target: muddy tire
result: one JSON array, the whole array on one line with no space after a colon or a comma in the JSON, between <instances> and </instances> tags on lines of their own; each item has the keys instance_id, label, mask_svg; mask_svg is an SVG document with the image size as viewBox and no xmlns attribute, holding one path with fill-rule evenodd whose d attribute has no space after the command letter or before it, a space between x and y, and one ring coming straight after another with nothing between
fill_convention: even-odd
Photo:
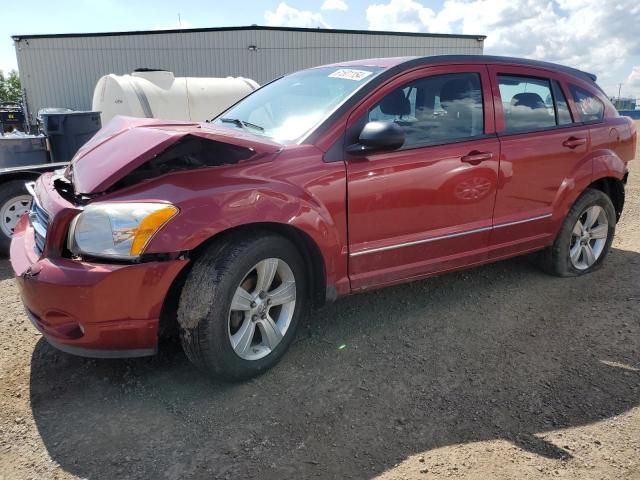
<instances>
[{"instance_id":1,"label":"muddy tire","mask_svg":"<svg viewBox=\"0 0 640 480\"><path fill-rule=\"evenodd\" d=\"M247 233L212 245L195 263L183 287L178 306L178 321L182 346L188 358L196 365L216 377L229 381L240 381L260 374L277 363L293 341L298 324L307 302L306 275L303 260L294 244L280 236L269 233L261 234Z\"/></svg>"},{"instance_id":2,"label":"muddy tire","mask_svg":"<svg viewBox=\"0 0 640 480\"><path fill-rule=\"evenodd\" d=\"M587 189L578 199L570 209L560 230L552 246L540 252L536 259L539 266L547 273L563 277L577 276L593 272L602 266L610 248L615 234L616 214L612 201L606 194L599 190Z\"/></svg>"},{"instance_id":3,"label":"muddy tire","mask_svg":"<svg viewBox=\"0 0 640 480\"><path fill-rule=\"evenodd\" d=\"M9 250L13 228L21 216L28 211L31 201L31 197L26 190L24 180L13 180L8 182L0 184L0 255L5 256L9 255Z\"/></svg>"}]
</instances>

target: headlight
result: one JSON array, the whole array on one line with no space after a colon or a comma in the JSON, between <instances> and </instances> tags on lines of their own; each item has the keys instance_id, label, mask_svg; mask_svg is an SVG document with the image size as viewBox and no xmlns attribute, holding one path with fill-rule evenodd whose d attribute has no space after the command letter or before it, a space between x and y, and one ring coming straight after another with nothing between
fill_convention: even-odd
<instances>
[{"instance_id":1,"label":"headlight","mask_svg":"<svg viewBox=\"0 0 640 480\"><path fill-rule=\"evenodd\" d=\"M167 204L151 203L106 203L87 206L71 223L68 240L68 246L72 253L120 259L134 259L142 254L148 243L158 230L177 214L178 210L175 206Z\"/></svg>"}]
</instances>

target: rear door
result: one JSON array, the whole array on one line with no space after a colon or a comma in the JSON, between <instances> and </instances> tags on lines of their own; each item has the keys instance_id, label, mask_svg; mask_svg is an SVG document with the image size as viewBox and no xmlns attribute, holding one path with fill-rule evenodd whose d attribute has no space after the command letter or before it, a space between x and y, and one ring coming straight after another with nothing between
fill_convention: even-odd
<instances>
[{"instance_id":1,"label":"rear door","mask_svg":"<svg viewBox=\"0 0 640 480\"><path fill-rule=\"evenodd\" d=\"M403 127L406 137L404 146L396 151L372 153L364 157L347 156L349 245L350 255L349 263L352 288L359 289L383 285L479 262L486 258L497 181L499 146L494 133L492 102L482 102L492 97L485 65L457 65L448 67L433 67L409 73L393 80L373 94L351 114L347 129L347 144L355 143L362 128L369 121L392 121Z\"/></svg>"},{"instance_id":2,"label":"rear door","mask_svg":"<svg viewBox=\"0 0 640 480\"><path fill-rule=\"evenodd\" d=\"M494 215L494 226L490 242L490 258L499 258L542 247L550 243L557 217L565 213L554 211L564 188L571 188L571 182L578 177L591 175L590 164L586 159L589 146L589 131L574 116L567 103L568 94L554 73L540 69L501 65L489 66L495 103L496 123L501 152L499 178Z\"/></svg>"}]
</instances>

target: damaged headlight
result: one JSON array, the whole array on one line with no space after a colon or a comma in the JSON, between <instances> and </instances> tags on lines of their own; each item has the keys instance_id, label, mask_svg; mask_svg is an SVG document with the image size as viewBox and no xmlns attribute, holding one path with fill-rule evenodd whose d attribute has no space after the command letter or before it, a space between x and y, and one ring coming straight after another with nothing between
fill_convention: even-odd
<instances>
[{"instance_id":1,"label":"damaged headlight","mask_svg":"<svg viewBox=\"0 0 640 480\"><path fill-rule=\"evenodd\" d=\"M139 257L144 251L151 238L172 218L178 213L178 208L170 204L150 203L106 203L86 206L82 213L78 214L72 222L69 230L68 243L69 250L76 255L80 254L118 259L133 259Z\"/></svg>"}]
</instances>

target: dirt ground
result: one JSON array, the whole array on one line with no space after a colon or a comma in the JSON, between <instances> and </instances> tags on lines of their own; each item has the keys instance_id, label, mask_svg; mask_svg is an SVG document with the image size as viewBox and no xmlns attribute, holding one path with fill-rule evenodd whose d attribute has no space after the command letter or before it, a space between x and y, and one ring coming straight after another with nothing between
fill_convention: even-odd
<instances>
[{"instance_id":1,"label":"dirt ground","mask_svg":"<svg viewBox=\"0 0 640 480\"><path fill-rule=\"evenodd\" d=\"M0 479L36 479L327 478L435 479L439 478L508 479L515 478L640 479L640 179L638 164L632 167L626 206L609 259L600 271L582 278L563 279L546 276L521 258L341 300L318 311L305 324L288 354L276 368L252 381L237 385L218 384L193 370L177 346L164 346L157 357L133 360L91 360L71 356L52 349L25 319L7 260L0 261Z\"/></svg>"}]
</instances>

